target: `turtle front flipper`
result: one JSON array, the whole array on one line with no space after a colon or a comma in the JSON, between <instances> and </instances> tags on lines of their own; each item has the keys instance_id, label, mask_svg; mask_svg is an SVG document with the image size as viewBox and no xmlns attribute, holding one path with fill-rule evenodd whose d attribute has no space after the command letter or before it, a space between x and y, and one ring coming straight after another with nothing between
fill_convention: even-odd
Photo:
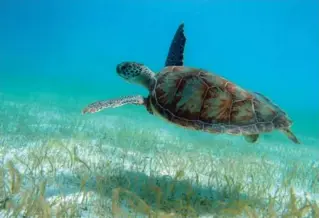
<instances>
[{"instance_id":1,"label":"turtle front flipper","mask_svg":"<svg viewBox=\"0 0 319 218\"><path fill-rule=\"evenodd\" d=\"M122 106L127 104L144 105L145 105L145 99L143 96L137 95L135 96L129 96L116 99L112 99L108 100L98 101L90 104L82 110L82 114L91 113L95 113L108 108L114 108Z\"/></svg>"},{"instance_id":2,"label":"turtle front flipper","mask_svg":"<svg viewBox=\"0 0 319 218\"><path fill-rule=\"evenodd\" d=\"M289 128L284 128L280 129L287 137L295 143L297 144L301 144L299 140L297 138L292 132Z\"/></svg>"},{"instance_id":3,"label":"turtle front flipper","mask_svg":"<svg viewBox=\"0 0 319 218\"><path fill-rule=\"evenodd\" d=\"M175 34L170 46L168 53L168 55L166 59L165 66L183 66L184 62L184 50L186 42L186 38L184 34L184 23L183 23L181 24L180 24Z\"/></svg>"},{"instance_id":4,"label":"turtle front flipper","mask_svg":"<svg viewBox=\"0 0 319 218\"><path fill-rule=\"evenodd\" d=\"M259 136L259 134L255 134L251 135L244 135L244 137L247 142L254 143L258 140Z\"/></svg>"}]
</instances>

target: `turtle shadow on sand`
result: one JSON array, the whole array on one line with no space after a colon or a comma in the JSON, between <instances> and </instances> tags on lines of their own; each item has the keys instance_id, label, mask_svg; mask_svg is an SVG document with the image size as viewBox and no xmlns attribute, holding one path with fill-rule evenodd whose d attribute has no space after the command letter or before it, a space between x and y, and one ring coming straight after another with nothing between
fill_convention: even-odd
<instances>
[{"instance_id":1,"label":"turtle shadow on sand","mask_svg":"<svg viewBox=\"0 0 319 218\"><path fill-rule=\"evenodd\" d=\"M141 172L120 170L112 175L102 176L101 174L99 180L96 176L92 176L86 183L86 190L94 192L99 195L100 199L112 199L112 204L126 205L121 209L130 211L131 213L144 211L162 212L166 214L174 214L179 217L196 217L202 215L211 215L215 214L232 215L239 215L243 213L246 206L250 206L256 208L265 207L265 200L249 197L246 193L239 191L240 187L226 185L217 188L205 186L190 180L176 177L183 177L180 175L176 175L175 178L167 175L159 176L149 176ZM64 182L70 183L74 183L76 178L73 177L63 176ZM122 189L119 199L114 199L114 190ZM69 190L69 192L75 192L75 190ZM127 202L134 202L133 205L129 203Z\"/></svg>"},{"instance_id":2,"label":"turtle shadow on sand","mask_svg":"<svg viewBox=\"0 0 319 218\"><path fill-rule=\"evenodd\" d=\"M128 171L123 171L120 176L115 176L111 179L119 180L126 178L120 188L128 191L133 194L128 196L128 198L136 196L146 203L150 207L152 211L162 211L168 214L177 214L183 217L195 217L200 215L219 214L224 213L226 216L228 211L229 212L240 214L243 212L244 206L253 204L258 207L258 204L262 205L262 200L249 198L245 193L241 193L234 187L229 187L225 186L218 190L213 187L204 186L188 179L177 178L179 175L174 178L170 176L149 176L144 173ZM122 200L127 201L124 196ZM110 194L109 191L104 194Z\"/></svg>"}]
</instances>

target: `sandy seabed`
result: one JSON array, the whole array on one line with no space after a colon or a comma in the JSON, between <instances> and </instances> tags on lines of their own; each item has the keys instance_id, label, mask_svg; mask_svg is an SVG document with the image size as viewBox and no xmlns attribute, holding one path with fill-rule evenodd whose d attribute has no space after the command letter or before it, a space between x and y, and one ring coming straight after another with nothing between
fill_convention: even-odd
<instances>
[{"instance_id":1,"label":"sandy seabed","mask_svg":"<svg viewBox=\"0 0 319 218\"><path fill-rule=\"evenodd\" d=\"M1 129L0 150L0 217L158 217L314 217L319 217L318 201L319 197L319 156L318 139L299 136L304 145L294 145L285 138L279 140L275 137L263 137L256 145L247 144L241 137L217 136L201 133L195 133L155 121L154 117L135 116L104 112L83 117L79 111L65 111L58 107L15 101L6 98L0 108Z\"/></svg>"}]
</instances>

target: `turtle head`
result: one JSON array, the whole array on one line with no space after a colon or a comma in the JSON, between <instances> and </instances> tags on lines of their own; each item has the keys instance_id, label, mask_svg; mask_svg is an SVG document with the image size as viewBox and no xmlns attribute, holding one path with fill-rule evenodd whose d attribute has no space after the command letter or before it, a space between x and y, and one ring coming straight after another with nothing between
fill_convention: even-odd
<instances>
[{"instance_id":1,"label":"turtle head","mask_svg":"<svg viewBox=\"0 0 319 218\"><path fill-rule=\"evenodd\" d=\"M155 75L149 68L142 64L134 62L123 62L119 64L118 64L116 68L116 71L118 75L127 81L131 83L134 83L139 84L149 89L154 79L154 75Z\"/></svg>"}]
</instances>

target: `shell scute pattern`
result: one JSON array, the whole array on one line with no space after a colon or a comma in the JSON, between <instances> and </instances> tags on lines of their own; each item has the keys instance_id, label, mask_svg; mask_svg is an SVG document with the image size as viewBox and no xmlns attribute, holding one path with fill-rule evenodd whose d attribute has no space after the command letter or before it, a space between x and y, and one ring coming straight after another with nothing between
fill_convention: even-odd
<instances>
[{"instance_id":1,"label":"shell scute pattern","mask_svg":"<svg viewBox=\"0 0 319 218\"><path fill-rule=\"evenodd\" d=\"M256 116L257 122L271 122L274 117L276 116L277 112L276 108L275 108L270 104L266 104L262 101L260 100L258 96L257 95L253 102L253 105L255 109Z\"/></svg>"},{"instance_id":2,"label":"shell scute pattern","mask_svg":"<svg viewBox=\"0 0 319 218\"><path fill-rule=\"evenodd\" d=\"M205 123L203 130L213 133L217 134L222 133L226 132L225 131L225 129L223 125L215 124L210 125L210 124Z\"/></svg>"},{"instance_id":3,"label":"shell scute pattern","mask_svg":"<svg viewBox=\"0 0 319 218\"><path fill-rule=\"evenodd\" d=\"M245 135L256 134L258 134L260 132L257 128L255 124L251 124L253 125L246 125L240 126L241 133Z\"/></svg>"},{"instance_id":4,"label":"shell scute pattern","mask_svg":"<svg viewBox=\"0 0 319 218\"><path fill-rule=\"evenodd\" d=\"M201 110L200 120L201 120L207 123L229 123L229 118L232 101L232 98L229 92L223 92L220 88L213 86L208 89L206 94L205 101L202 106L202 112Z\"/></svg>"},{"instance_id":5,"label":"shell scute pattern","mask_svg":"<svg viewBox=\"0 0 319 218\"><path fill-rule=\"evenodd\" d=\"M162 72L164 73L157 78L156 86L153 93L152 104L155 105L160 106L158 109L161 114L166 109L171 115L167 117L170 121L175 122L170 119L175 119L177 123L182 122L177 118L185 118L185 120L196 120L199 116L202 103L202 97L205 93L205 86L197 79L197 75L193 73L184 74L171 72L168 75L167 72ZM174 70L178 67L175 67L171 70ZM174 115L174 118L170 117Z\"/></svg>"},{"instance_id":6,"label":"shell scute pattern","mask_svg":"<svg viewBox=\"0 0 319 218\"><path fill-rule=\"evenodd\" d=\"M198 69L175 66L166 68L156 76L156 83L151 96L151 103L161 116L172 122L188 128L207 131L215 133L227 133L236 135L241 134L257 134L261 131L269 132L275 127L274 122L282 123L277 125L286 125L285 121L284 112L281 116L279 109L275 106L267 101L262 95L255 95L239 87L225 79L204 70Z\"/></svg>"},{"instance_id":7,"label":"shell scute pattern","mask_svg":"<svg viewBox=\"0 0 319 218\"><path fill-rule=\"evenodd\" d=\"M175 111L183 117L189 117L189 113L191 113L191 116L197 119L200 117L201 107L206 91L207 88L205 84L204 84L199 80L198 79L196 75L194 75L190 74L190 75L185 76L179 84L179 88L176 94L176 98L180 99L176 104Z\"/></svg>"},{"instance_id":8,"label":"shell scute pattern","mask_svg":"<svg viewBox=\"0 0 319 218\"><path fill-rule=\"evenodd\" d=\"M262 95L258 93L256 93L254 101L254 105L256 113L256 117L257 121L256 125L260 131L268 132L272 131L272 129L276 128L280 128L289 126L293 123L292 122L287 116L287 114L269 100L269 99Z\"/></svg>"},{"instance_id":9,"label":"shell scute pattern","mask_svg":"<svg viewBox=\"0 0 319 218\"><path fill-rule=\"evenodd\" d=\"M232 105L232 110L230 116L230 121L231 123L239 125L252 124L256 122L255 112L253 110L252 103L253 102L249 99L245 100L242 100L234 101Z\"/></svg>"},{"instance_id":10,"label":"shell scute pattern","mask_svg":"<svg viewBox=\"0 0 319 218\"><path fill-rule=\"evenodd\" d=\"M272 122L259 122L261 123L256 123L256 127L262 132L271 132L274 128L274 126Z\"/></svg>"},{"instance_id":11,"label":"shell scute pattern","mask_svg":"<svg viewBox=\"0 0 319 218\"><path fill-rule=\"evenodd\" d=\"M156 84L152 93L155 98L152 98L152 101L153 105L159 104L157 102L161 102L161 105L165 105L165 109L169 110L170 111L174 111L176 106L176 102L179 102L182 97L183 96L178 96L177 93L179 88L183 82L183 76L179 74L172 74L168 75L170 73L169 72L164 72L161 76L161 77L156 79Z\"/></svg>"},{"instance_id":12,"label":"shell scute pattern","mask_svg":"<svg viewBox=\"0 0 319 218\"><path fill-rule=\"evenodd\" d=\"M238 126L233 125L229 125L226 131L228 134L237 135L241 134L241 132L242 132L240 127Z\"/></svg>"}]
</instances>

